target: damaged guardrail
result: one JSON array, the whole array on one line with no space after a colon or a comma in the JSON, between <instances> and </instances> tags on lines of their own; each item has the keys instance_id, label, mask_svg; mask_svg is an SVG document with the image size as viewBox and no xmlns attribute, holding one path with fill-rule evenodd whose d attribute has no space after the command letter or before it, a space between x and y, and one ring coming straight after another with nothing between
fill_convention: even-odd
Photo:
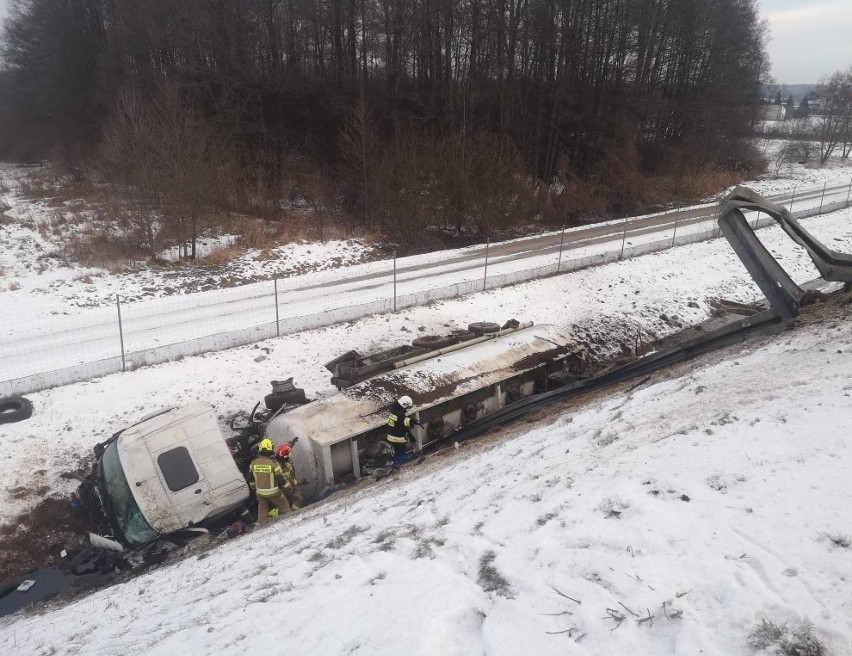
<instances>
[{"instance_id":1,"label":"damaged guardrail","mask_svg":"<svg viewBox=\"0 0 852 656\"><path fill-rule=\"evenodd\" d=\"M722 203L718 222L722 232L770 304L768 309L676 345L653 353L599 375L575 382L559 388L520 400L469 424L454 434L425 445L425 451L444 441L463 441L550 403L572 397L582 392L651 373L671 365L732 344L744 341L755 335L779 333L789 328L797 316L808 293L796 284L761 242L743 214L743 210L756 210L767 214L775 219L792 240L804 248L825 281L852 282L852 255L839 253L823 245L798 222L785 207L769 201L746 187L736 187Z\"/></svg>"}]
</instances>

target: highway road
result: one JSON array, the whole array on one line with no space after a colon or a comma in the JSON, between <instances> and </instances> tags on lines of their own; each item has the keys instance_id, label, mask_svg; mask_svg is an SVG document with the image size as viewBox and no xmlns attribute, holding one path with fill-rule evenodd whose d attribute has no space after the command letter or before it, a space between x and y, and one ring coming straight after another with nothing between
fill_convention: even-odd
<instances>
[{"instance_id":1,"label":"highway road","mask_svg":"<svg viewBox=\"0 0 852 656\"><path fill-rule=\"evenodd\" d=\"M94 308L70 320L49 320L24 332L0 331L0 358L0 383L121 356L122 345L128 360L134 352L198 340L221 333L248 331L265 326L264 336L274 335L276 318L333 316L342 309L365 305L364 315L393 304L394 295L425 293L433 289L483 279L487 263L488 276L569 261L575 257L618 252L624 245L666 239L696 228L713 229L719 206L715 204L674 210L658 214L572 228L564 231L456 250L353 266L335 270L215 291L122 304L122 325L119 333L116 308ZM790 206L795 214L848 201L850 184L841 184L773 196L770 200ZM278 299L276 315L275 287Z\"/></svg>"}]
</instances>

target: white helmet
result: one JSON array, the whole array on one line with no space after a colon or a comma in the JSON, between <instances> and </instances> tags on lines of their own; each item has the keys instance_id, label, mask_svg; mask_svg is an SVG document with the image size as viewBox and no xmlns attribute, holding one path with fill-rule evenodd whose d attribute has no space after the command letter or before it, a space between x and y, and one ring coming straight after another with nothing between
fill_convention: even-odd
<instances>
[{"instance_id":1,"label":"white helmet","mask_svg":"<svg viewBox=\"0 0 852 656\"><path fill-rule=\"evenodd\" d=\"M410 396L405 395L399 398L398 402L402 407L406 409L410 409L413 405L413 401Z\"/></svg>"}]
</instances>

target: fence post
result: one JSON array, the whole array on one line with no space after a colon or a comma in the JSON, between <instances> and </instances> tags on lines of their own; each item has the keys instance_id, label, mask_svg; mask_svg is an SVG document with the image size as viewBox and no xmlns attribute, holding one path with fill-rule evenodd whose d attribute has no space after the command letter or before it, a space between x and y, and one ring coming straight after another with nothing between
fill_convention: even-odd
<instances>
[{"instance_id":1,"label":"fence post","mask_svg":"<svg viewBox=\"0 0 852 656\"><path fill-rule=\"evenodd\" d=\"M393 312L396 312L397 308L397 270L396 253L394 250L393 257Z\"/></svg>"},{"instance_id":2,"label":"fence post","mask_svg":"<svg viewBox=\"0 0 852 656\"><path fill-rule=\"evenodd\" d=\"M486 244L485 259L484 271L483 286L483 291L485 291L487 282L488 255L489 250L490 238L487 238Z\"/></svg>"},{"instance_id":3,"label":"fence post","mask_svg":"<svg viewBox=\"0 0 852 656\"><path fill-rule=\"evenodd\" d=\"M797 187L795 185L794 187L791 198L789 211L792 215L793 209L793 205L795 198L796 191Z\"/></svg>"},{"instance_id":4,"label":"fence post","mask_svg":"<svg viewBox=\"0 0 852 656\"><path fill-rule=\"evenodd\" d=\"M122 372L126 372L126 365L124 344L123 337L123 329L121 313L120 302L120 298L118 294L116 294L116 300L118 316L118 320L120 339L121 348L122 368Z\"/></svg>"},{"instance_id":5,"label":"fence post","mask_svg":"<svg viewBox=\"0 0 852 656\"><path fill-rule=\"evenodd\" d=\"M678 206L676 213L675 221L672 240L670 248L674 247L679 216L680 210L680 206Z\"/></svg>"},{"instance_id":6,"label":"fence post","mask_svg":"<svg viewBox=\"0 0 852 656\"><path fill-rule=\"evenodd\" d=\"M278 293L277 280L277 276L273 278L274 282L275 307L276 325L276 333L277 337L280 337L280 329L279 310Z\"/></svg>"},{"instance_id":7,"label":"fence post","mask_svg":"<svg viewBox=\"0 0 852 656\"><path fill-rule=\"evenodd\" d=\"M752 225L752 229L754 230L758 228L760 213L759 209L756 213L756 218L754 224Z\"/></svg>"},{"instance_id":8,"label":"fence post","mask_svg":"<svg viewBox=\"0 0 852 656\"><path fill-rule=\"evenodd\" d=\"M625 245L626 240L627 222L627 218L625 218L624 222L623 237L621 249L619 257L620 261L623 257L623 253Z\"/></svg>"},{"instance_id":9,"label":"fence post","mask_svg":"<svg viewBox=\"0 0 852 656\"><path fill-rule=\"evenodd\" d=\"M565 231L565 227L563 226L561 237L557 269L557 273L559 273L561 269L561 263L564 241Z\"/></svg>"},{"instance_id":10,"label":"fence post","mask_svg":"<svg viewBox=\"0 0 852 656\"><path fill-rule=\"evenodd\" d=\"M821 214L823 205L824 198L827 182L828 181L824 181L824 185L823 187L820 205L819 209L818 214Z\"/></svg>"},{"instance_id":11,"label":"fence post","mask_svg":"<svg viewBox=\"0 0 852 656\"><path fill-rule=\"evenodd\" d=\"M846 205L847 207L849 206L850 192L852 192L852 177L850 177L850 181L849 186L847 193Z\"/></svg>"}]
</instances>

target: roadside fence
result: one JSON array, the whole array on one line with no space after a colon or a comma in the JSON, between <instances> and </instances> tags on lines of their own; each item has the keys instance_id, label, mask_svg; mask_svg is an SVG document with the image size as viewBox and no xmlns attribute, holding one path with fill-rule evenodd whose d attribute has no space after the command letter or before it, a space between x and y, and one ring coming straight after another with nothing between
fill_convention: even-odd
<instances>
[{"instance_id":1,"label":"roadside fence","mask_svg":"<svg viewBox=\"0 0 852 656\"><path fill-rule=\"evenodd\" d=\"M0 313L0 396L22 394L209 352L251 344L273 338L448 299L658 252L677 246L707 241L721 236L716 220L719 206L708 206L706 215L690 218L677 209L652 231L645 225L649 217L631 218L605 224L613 227L611 238L596 244L574 241L571 229L555 233L549 244L522 261L497 252L497 245L486 242L480 268L457 264L449 254L447 264L424 273L415 270L410 258L389 260L359 267L357 275L370 283L357 286L355 279L342 281L336 271L249 284L234 288L132 302L117 296L113 307L100 307L74 312L57 310L49 316L10 316ZM797 219L850 206L852 179L848 185L816 188L794 190L787 200ZM753 228L775 224L771 217L757 215L749 218Z\"/></svg>"}]
</instances>

